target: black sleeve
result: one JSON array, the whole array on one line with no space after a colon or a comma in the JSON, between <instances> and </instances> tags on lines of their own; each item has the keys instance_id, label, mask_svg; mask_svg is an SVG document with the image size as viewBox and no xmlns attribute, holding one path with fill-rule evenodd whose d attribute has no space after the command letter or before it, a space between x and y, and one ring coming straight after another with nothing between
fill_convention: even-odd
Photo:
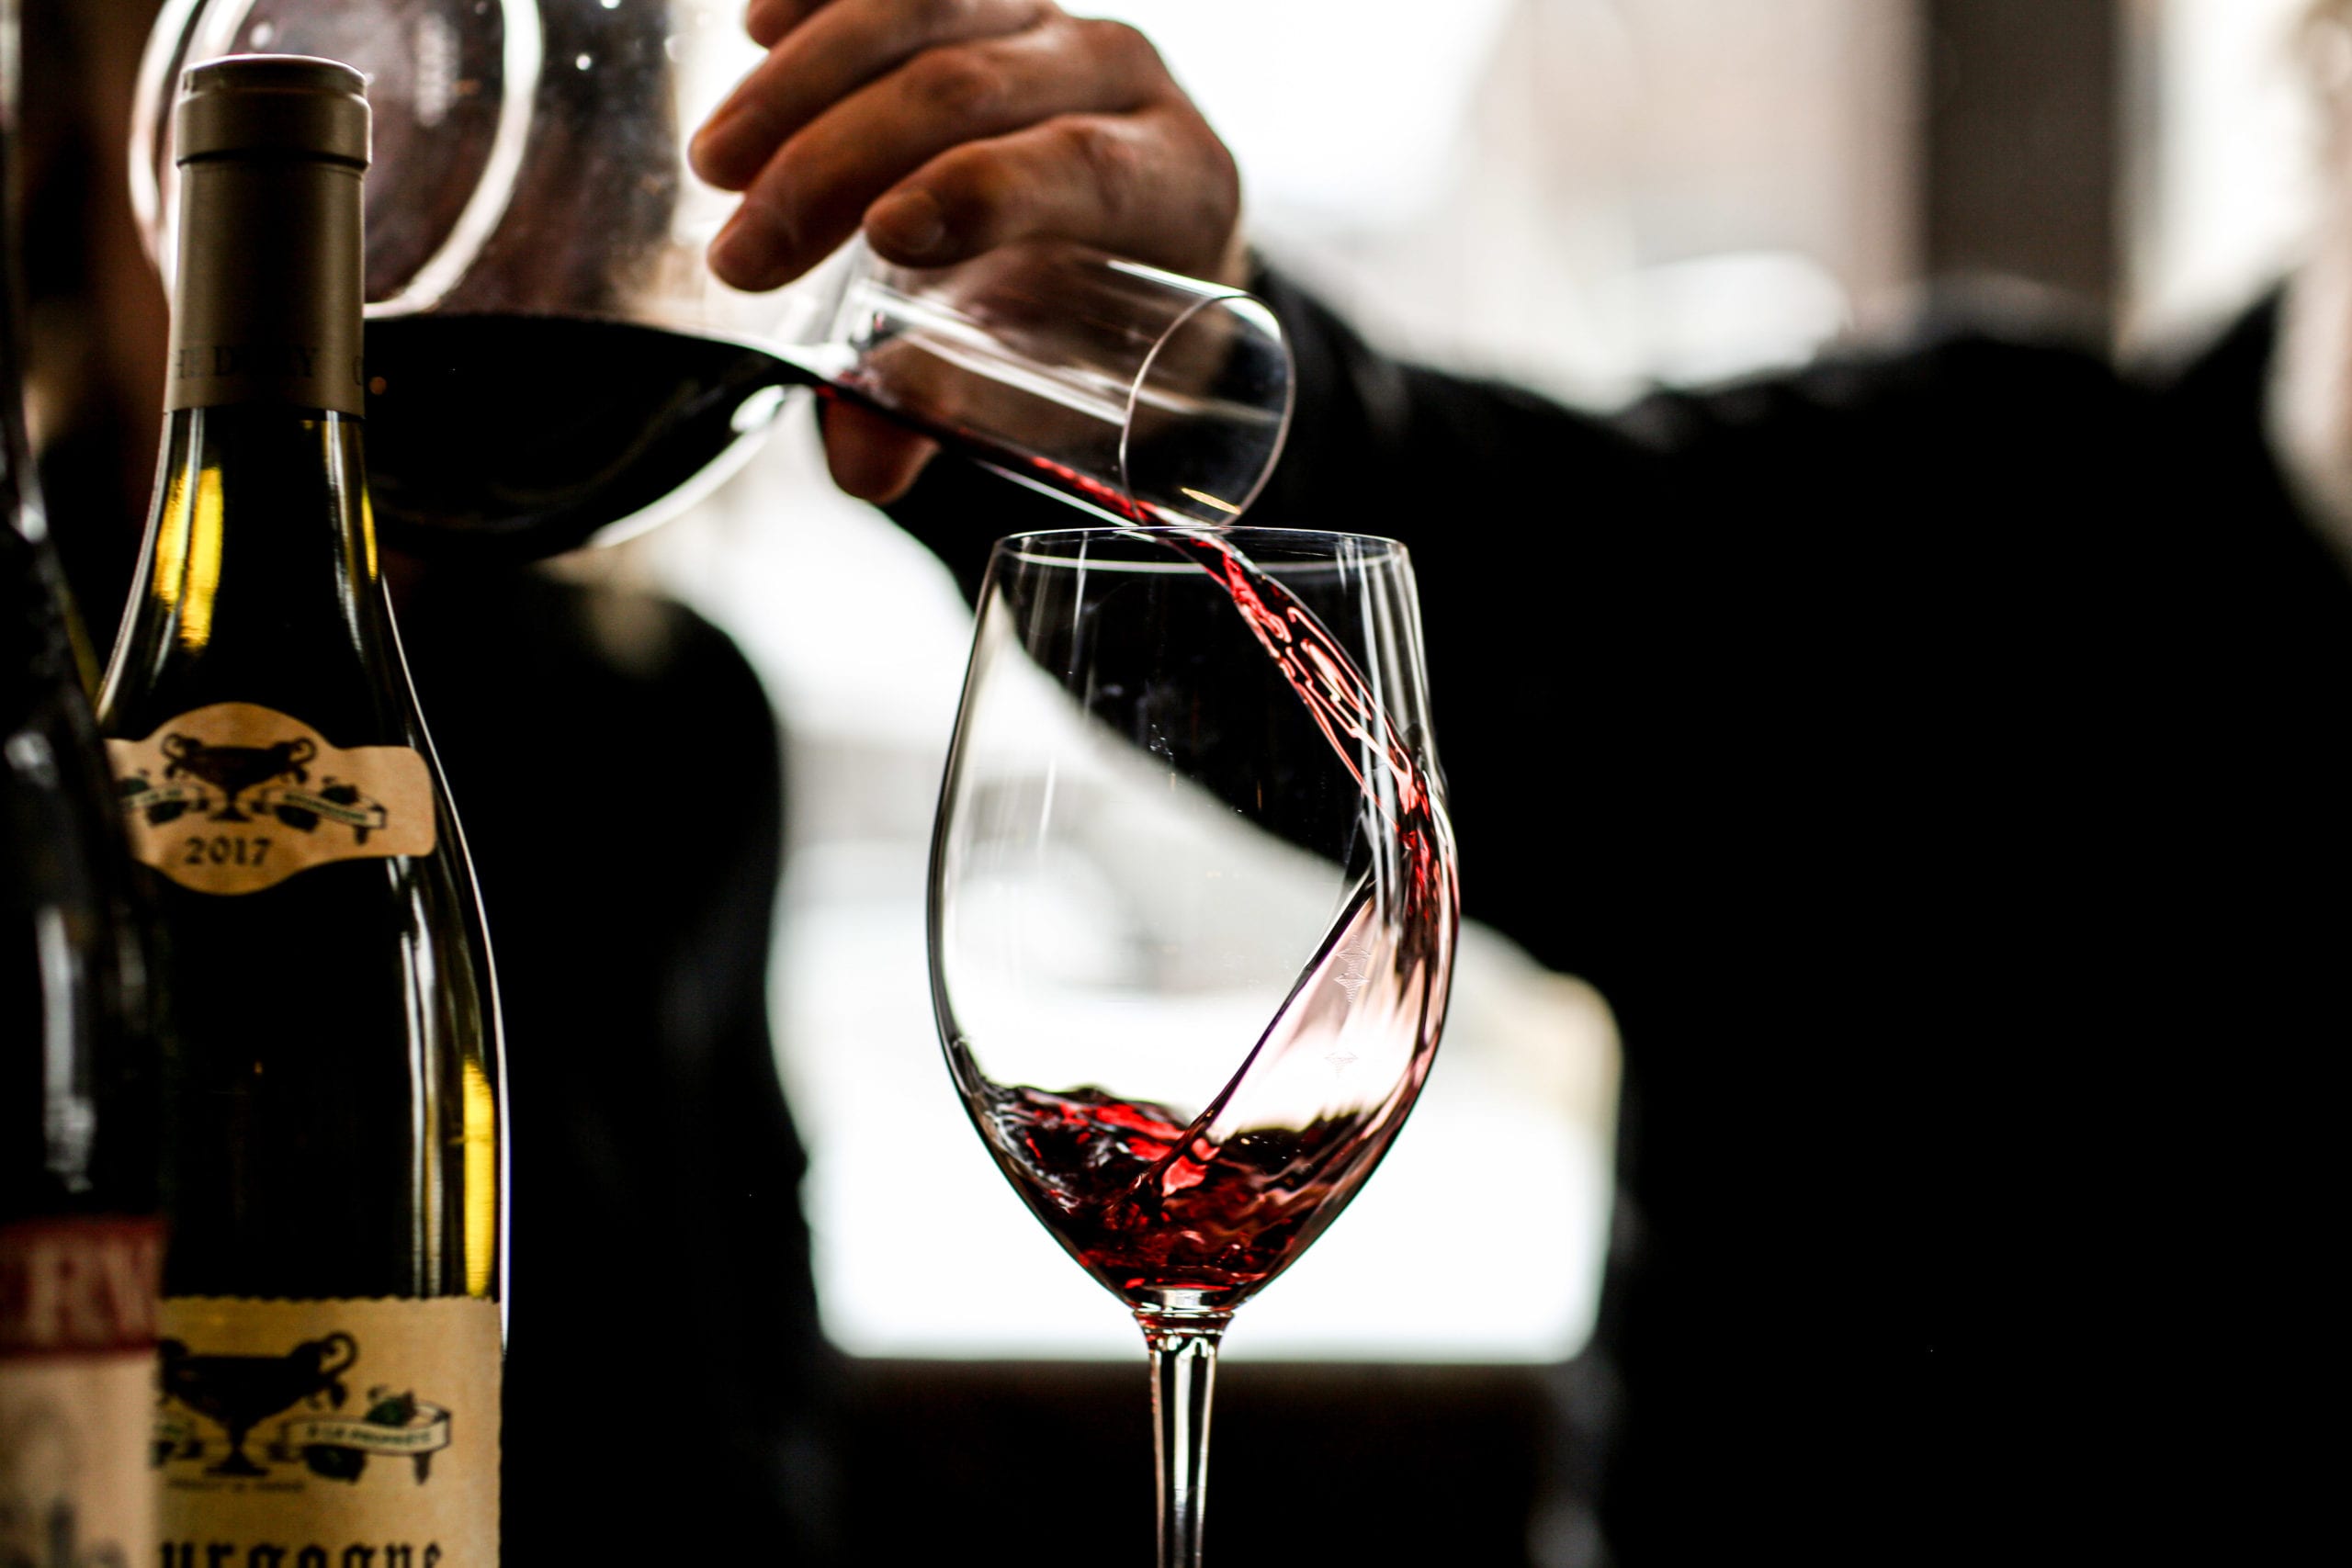
<instances>
[{"instance_id":1,"label":"black sleeve","mask_svg":"<svg viewBox=\"0 0 2352 1568\"><path fill-rule=\"evenodd\" d=\"M1841 716L1905 698L1888 686L1896 667L1943 666L1968 646L2002 659L1999 603L2016 606L2019 579L2040 571L2050 593L2075 589L2110 559L2115 506L2098 495L2103 452L2119 442L2132 396L2101 356L2065 344L2012 342L1963 325L1933 323L1912 340L1703 392L1660 393L1608 416L1572 409L1520 388L1412 367L1379 354L1305 290L1271 271L1257 280L1288 333L1297 362L1296 413L1283 460L1247 519L1252 525L1390 535L1410 546L1417 565L1437 737L1463 846L1466 910L1502 927L1552 964L1611 981L1628 896L1648 896L1645 839L1719 807L1722 781L1785 755ZM1072 525L1079 516L957 462L939 462L893 515L948 562L968 594L976 591L992 538L1010 531ZM1595 897L1562 898L1557 858L1515 847L1555 837ZM1599 840L1623 851L1597 862Z\"/></svg>"},{"instance_id":2,"label":"black sleeve","mask_svg":"<svg viewBox=\"0 0 2352 1568\"><path fill-rule=\"evenodd\" d=\"M2267 1430L2268 1364L2278 1259L2308 1255L2312 1068L2344 1035L2341 920L2310 915L2348 876L2340 703L2352 591L2268 470L2261 364L2200 397L2132 386L2098 351L1953 325L1737 386L1657 395L1609 417L1386 359L1279 276L1263 282L1299 356L1299 405L1290 448L1250 522L1396 536L1417 560L1438 743L1461 842L1465 909L1601 988L1625 1043L1619 1226L1600 1336L1622 1382L1604 1526L1619 1562L1695 1562L1780 1537L1823 1561L1976 1560L2041 1530L2031 1498L2065 1497L2076 1517L2162 1556L2259 1533L2229 1483L2274 1461L2179 1434ZM1057 525L1049 506L972 491L959 512L901 514L974 582L989 533ZM2178 1358L2193 1377L2148 1377Z\"/></svg>"},{"instance_id":3,"label":"black sleeve","mask_svg":"<svg viewBox=\"0 0 2352 1568\"><path fill-rule=\"evenodd\" d=\"M830 1358L820 1329L799 1189L806 1159L776 1073L768 1019L768 961L782 846L783 778L779 732L754 672L725 635L682 606L650 596L572 585L533 571L436 580L402 609L403 637L420 697L477 864L503 1001L511 1099L514 1236L504 1507L507 1560L662 1558L683 1547L762 1540L781 1562L808 1557L825 1526ZM693 1440L639 1445L631 1484L583 1505L579 1487L582 1431L655 1418Z\"/></svg>"}]
</instances>

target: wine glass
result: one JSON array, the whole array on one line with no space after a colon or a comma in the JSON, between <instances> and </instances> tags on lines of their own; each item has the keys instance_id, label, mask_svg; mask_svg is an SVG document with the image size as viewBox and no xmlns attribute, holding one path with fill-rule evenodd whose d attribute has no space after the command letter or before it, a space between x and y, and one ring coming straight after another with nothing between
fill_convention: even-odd
<instances>
[{"instance_id":1,"label":"wine glass","mask_svg":"<svg viewBox=\"0 0 2352 1568\"><path fill-rule=\"evenodd\" d=\"M1162 1568L1198 1564L1215 1350L1234 1310L1294 1261L1361 1188L1401 1126L1430 1066L1445 1012L1458 919L1454 854L1430 739L1414 581L1405 548L1384 538L1247 528L1092 529L1022 536L999 542L988 571L933 840L928 939L934 1009L954 1080L987 1147L1031 1211L1071 1256L1137 1315L1153 1361Z\"/></svg>"},{"instance_id":2,"label":"wine glass","mask_svg":"<svg viewBox=\"0 0 2352 1568\"><path fill-rule=\"evenodd\" d=\"M183 68L231 52L304 53L345 62L368 73L375 130L366 255L372 502L387 537L404 549L536 557L650 526L705 492L748 457L796 384L863 403L1031 485L1114 516L1224 524L1246 509L1279 455L1290 412L1290 358L1276 318L1250 295L1065 243L1028 243L942 269L891 267L855 240L796 284L761 295L729 288L704 261L735 199L699 182L685 163L691 133L762 54L744 34L740 0L167 0L147 44L132 131L131 200L159 269L173 262L171 108Z\"/></svg>"}]
</instances>

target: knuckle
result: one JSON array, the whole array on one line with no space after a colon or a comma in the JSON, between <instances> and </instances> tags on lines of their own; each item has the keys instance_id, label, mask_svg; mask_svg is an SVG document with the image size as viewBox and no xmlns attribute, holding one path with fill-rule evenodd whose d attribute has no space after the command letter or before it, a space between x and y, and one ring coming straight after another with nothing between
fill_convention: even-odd
<instances>
[{"instance_id":1,"label":"knuckle","mask_svg":"<svg viewBox=\"0 0 2352 1568\"><path fill-rule=\"evenodd\" d=\"M919 58L910 70L910 86L916 98L925 108L954 119L967 119L983 112L1004 89L1001 72L976 50L945 50L933 51Z\"/></svg>"},{"instance_id":2,"label":"knuckle","mask_svg":"<svg viewBox=\"0 0 2352 1568\"><path fill-rule=\"evenodd\" d=\"M1158 108L1144 118L1159 128L1159 143L1171 154L1171 166L1184 172L1187 187L1198 194L1205 209L1222 209L1238 218L1241 194L1240 170L1231 150L1197 112L1185 104Z\"/></svg>"},{"instance_id":3,"label":"knuckle","mask_svg":"<svg viewBox=\"0 0 2352 1568\"><path fill-rule=\"evenodd\" d=\"M959 30L974 10L973 0L907 0L908 20L918 36L935 37Z\"/></svg>"},{"instance_id":4,"label":"knuckle","mask_svg":"<svg viewBox=\"0 0 2352 1568\"><path fill-rule=\"evenodd\" d=\"M988 230L1020 194L1021 176L1001 159L971 148L963 155L944 159L927 184L930 193L948 215L952 226L959 229Z\"/></svg>"},{"instance_id":5,"label":"knuckle","mask_svg":"<svg viewBox=\"0 0 2352 1568\"><path fill-rule=\"evenodd\" d=\"M1241 200L1241 176L1238 161L1226 142L1210 130L1205 121L1195 119L1196 137L1212 179L1210 186L1227 216L1238 218Z\"/></svg>"},{"instance_id":6,"label":"knuckle","mask_svg":"<svg viewBox=\"0 0 2352 1568\"><path fill-rule=\"evenodd\" d=\"M1125 209L1139 183L1142 159L1134 141L1101 119L1074 119L1065 123L1059 131L1064 156L1081 175L1108 215L1115 216Z\"/></svg>"},{"instance_id":7,"label":"knuckle","mask_svg":"<svg viewBox=\"0 0 2352 1568\"><path fill-rule=\"evenodd\" d=\"M1164 64L1156 45L1140 29L1122 21L1096 18L1077 22L1082 42L1093 53L1131 77L1166 74Z\"/></svg>"},{"instance_id":8,"label":"knuckle","mask_svg":"<svg viewBox=\"0 0 2352 1568\"><path fill-rule=\"evenodd\" d=\"M745 31L763 47L770 47L793 28L802 18L802 0L750 0L745 16Z\"/></svg>"}]
</instances>

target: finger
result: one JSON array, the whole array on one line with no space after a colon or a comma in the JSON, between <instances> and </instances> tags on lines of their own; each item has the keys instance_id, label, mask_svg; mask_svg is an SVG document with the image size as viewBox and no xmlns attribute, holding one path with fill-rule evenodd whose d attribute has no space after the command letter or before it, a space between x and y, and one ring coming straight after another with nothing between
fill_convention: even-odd
<instances>
[{"instance_id":1,"label":"finger","mask_svg":"<svg viewBox=\"0 0 2352 1568\"><path fill-rule=\"evenodd\" d=\"M877 504L887 504L902 497L938 450L937 444L906 431L878 414L857 405L834 400L826 406L822 428L829 468L837 485L847 493Z\"/></svg>"},{"instance_id":2,"label":"finger","mask_svg":"<svg viewBox=\"0 0 2352 1568\"><path fill-rule=\"evenodd\" d=\"M1195 276L1216 277L1227 272L1240 209L1238 178L1229 153L1187 104L1173 101L1131 116L1069 115L993 140L959 145L942 154L877 200L865 216L865 232L878 255L902 265L933 266L961 262L1001 244L1039 236L1068 240Z\"/></svg>"},{"instance_id":3,"label":"finger","mask_svg":"<svg viewBox=\"0 0 2352 1568\"><path fill-rule=\"evenodd\" d=\"M741 208L712 246L710 265L725 281L748 290L776 287L821 260L856 230L867 207L885 191L958 143L996 137L1059 115L1127 111L1170 89L1150 50L1074 70L1058 28L1041 28L1010 38L928 51L829 110L784 145L752 185Z\"/></svg>"},{"instance_id":4,"label":"finger","mask_svg":"<svg viewBox=\"0 0 2352 1568\"><path fill-rule=\"evenodd\" d=\"M766 58L748 74L698 131L689 151L692 166L700 177L722 189L742 189L752 182L779 145L829 107L925 50L1012 33L1038 26L1052 13L1046 0L835 0L831 4L795 0L789 11L806 18L782 31Z\"/></svg>"},{"instance_id":5,"label":"finger","mask_svg":"<svg viewBox=\"0 0 2352 1568\"><path fill-rule=\"evenodd\" d=\"M745 31L763 50L771 48L795 27L832 0L750 0L744 21Z\"/></svg>"}]
</instances>

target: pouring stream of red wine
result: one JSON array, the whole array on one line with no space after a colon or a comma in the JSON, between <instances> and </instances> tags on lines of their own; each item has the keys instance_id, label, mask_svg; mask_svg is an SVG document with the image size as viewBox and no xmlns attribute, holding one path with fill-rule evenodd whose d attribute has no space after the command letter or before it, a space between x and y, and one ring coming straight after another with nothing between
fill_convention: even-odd
<instances>
[{"instance_id":1,"label":"pouring stream of red wine","mask_svg":"<svg viewBox=\"0 0 2352 1568\"><path fill-rule=\"evenodd\" d=\"M1134 1303L1179 1292L1202 1310L1222 1310L1275 1274L1335 1215L1376 1162L1424 1077L1452 960L1454 884L1450 830L1419 765L1350 657L1302 603L1211 529L1186 527L1075 469L914 417L851 382L818 388L820 396L861 401L1012 478L1120 522L1133 522L1217 581L1366 796L1368 816L1389 838L1272 1021L1223 1091L1194 1119L1085 1089L1065 1094L988 1086L980 1110L1006 1167L1046 1224L1098 1278ZM817 381L814 373L757 348L628 324L560 318L424 316L369 322L370 448L377 514L396 545L536 558L574 547L685 488L773 412L783 387ZM1339 1079L1390 1084L1374 1103L1349 1101L1297 1126L1298 1063ZM515 421L518 405L561 416Z\"/></svg>"},{"instance_id":2,"label":"pouring stream of red wine","mask_svg":"<svg viewBox=\"0 0 2352 1568\"><path fill-rule=\"evenodd\" d=\"M1213 530L1154 528L1146 535L1216 578L1363 791L1369 817L1389 835L1273 1020L1225 1088L1189 1122L1162 1106L1124 1101L1093 1088L1056 1094L1028 1087L985 1089L986 1131L1038 1214L1091 1272L1139 1310L1226 1312L1284 1267L1333 1219L1371 1172L1418 1094L1430 1062L1450 977L1458 897L1451 828L1415 753L1397 733L1352 660L1301 601ZM1295 1126L1302 1068L1339 1080L1359 1066L1389 1089L1371 1105L1350 1103Z\"/></svg>"}]
</instances>

